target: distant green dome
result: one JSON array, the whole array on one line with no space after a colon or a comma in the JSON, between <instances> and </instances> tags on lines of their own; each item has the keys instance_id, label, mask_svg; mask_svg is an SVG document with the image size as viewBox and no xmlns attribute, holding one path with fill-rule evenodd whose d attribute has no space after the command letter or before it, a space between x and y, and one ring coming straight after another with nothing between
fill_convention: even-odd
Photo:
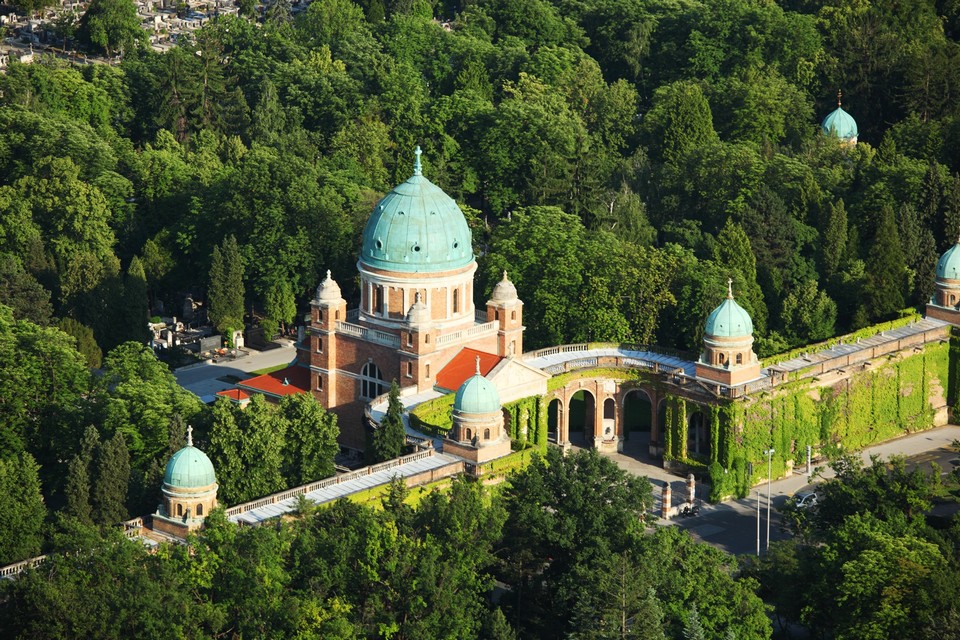
<instances>
[{"instance_id":1,"label":"distant green dome","mask_svg":"<svg viewBox=\"0 0 960 640\"><path fill-rule=\"evenodd\" d=\"M421 273L442 272L467 266L473 263L472 236L464 216L455 201L421 174L420 150L417 146L414 175L387 194L376 206L364 229L360 260L371 267L394 271Z\"/></svg>"},{"instance_id":2,"label":"distant green dome","mask_svg":"<svg viewBox=\"0 0 960 640\"><path fill-rule=\"evenodd\" d=\"M960 243L953 246L942 255L938 263L936 273L936 277L940 279L947 279L960 280Z\"/></svg>"},{"instance_id":3,"label":"distant green dome","mask_svg":"<svg viewBox=\"0 0 960 640\"><path fill-rule=\"evenodd\" d=\"M189 444L172 455L167 465L164 477L164 483L171 487L187 489L193 489L206 487L215 483L216 479L213 465L205 453Z\"/></svg>"},{"instance_id":4,"label":"distant green dome","mask_svg":"<svg viewBox=\"0 0 960 640\"><path fill-rule=\"evenodd\" d=\"M728 290L728 297L708 317L704 331L707 336L732 338L752 336L753 331L752 317L733 299L732 290Z\"/></svg>"},{"instance_id":5,"label":"distant green dome","mask_svg":"<svg viewBox=\"0 0 960 640\"><path fill-rule=\"evenodd\" d=\"M477 373L463 383L456 393L453 406L455 411L469 414L492 413L501 410L499 394L495 386L481 374Z\"/></svg>"},{"instance_id":6,"label":"distant green dome","mask_svg":"<svg viewBox=\"0 0 960 640\"><path fill-rule=\"evenodd\" d=\"M838 108L825 117L822 123L822 131L827 135L837 137L844 140L854 139L858 137L858 129L855 119L838 105Z\"/></svg>"}]
</instances>

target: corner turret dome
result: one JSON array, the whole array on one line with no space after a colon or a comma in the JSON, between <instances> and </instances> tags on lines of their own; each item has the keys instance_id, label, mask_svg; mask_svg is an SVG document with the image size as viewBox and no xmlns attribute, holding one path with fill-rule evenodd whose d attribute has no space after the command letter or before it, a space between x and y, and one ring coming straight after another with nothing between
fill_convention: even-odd
<instances>
[{"instance_id":1,"label":"corner turret dome","mask_svg":"<svg viewBox=\"0 0 960 640\"><path fill-rule=\"evenodd\" d=\"M389 271L416 273L437 273L465 267L474 261L471 233L463 214L454 200L423 176L420 161L421 150L417 146L413 177L396 187L377 204L363 231L360 261L368 266Z\"/></svg>"},{"instance_id":2,"label":"corner turret dome","mask_svg":"<svg viewBox=\"0 0 960 640\"><path fill-rule=\"evenodd\" d=\"M752 336L753 330L752 320L749 314L734 300L732 292L732 283L728 282L728 297L708 316L704 331L705 335L715 337L726 337L731 338Z\"/></svg>"},{"instance_id":3,"label":"corner turret dome","mask_svg":"<svg viewBox=\"0 0 960 640\"><path fill-rule=\"evenodd\" d=\"M420 292L418 290L415 295L415 300L408 311L406 317L406 321L409 325L414 326L429 324L432 318L428 307L421 300Z\"/></svg>"},{"instance_id":4,"label":"corner turret dome","mask_svg":"<svg viewBox=\"0 0 960 640\"><path fill-rule=\"evenodd\" d=\"M492 413L501 410L499 394L494 384L479 373L479 356L477 362L477 372L463 383L456 393L453 405L454 411L469 414L477 414Z\"/></svg>"},{"instance_id":5,"label":"corner turret dome","mask_svg":"<svg viewBox=\"0 0 960 640\"><path fill-rule=\"evenodd\" d=\"M504 270L502 279L494 286L491 297L491 302L510 302L518 299L518 294L515 286L508 278L506 270Z\"/></svg>"},{"instance_id":6,"label":"corner turret dome","mask_svg":"<svg viewBox=\"0 0 960 640\"><path fill-rule=\"evenodd\" d=\"M836 137L846 141L856 141L858 134L858 129L856 121L849 113L842 109L841 102L842 93L838 93L838 108L826 116L822 122L822 130L826 135Z\"/></svg>"},{"instance_id":7,"label":"corner turret dome","mask_svg":"<svg viewBox=\"0 0 960 640\"><path fill-rule=\"evenodd\" d=\"M936 271L936 278L941 279L960 280L960 240L955 244L942 255L938 263Z\"/></svg>"},{"instance_id":8,"label":"corner turret dome","mask_svg":"<svg viewBox=\"0 0 960 640\"><path fill-rule=\"evenodd\" d=\"M192 443L192 429L188 429L187 445L175 453L167 463L163 481L167 486L183 489L193 489L206 487L216 483L216 478L213 464L204 452L194 447Z\"/></svg>"},{"instance_id":9,"label":"corner turret dome","mask_svg":"<svg viewBox=\"0 0 960 640\"><path fill-rule=\"evenodd\" d=\"M326 273L326 277L317 288L316 293L316 300L319 302L331 302L341 300L342 294L339 285L332 279L330 269Z\"/></svg>"}]
</instances>

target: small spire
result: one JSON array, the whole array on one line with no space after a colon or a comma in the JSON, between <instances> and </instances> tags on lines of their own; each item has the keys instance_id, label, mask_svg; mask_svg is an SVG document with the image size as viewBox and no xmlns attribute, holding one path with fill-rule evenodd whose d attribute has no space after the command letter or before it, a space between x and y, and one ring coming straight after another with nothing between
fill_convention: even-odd
<instances>
[{"instance_id":1,"label":"small spire","mask_svg":"<svg viewBox=\"0 0 960 640\"><path fill-rule=\"evenodd\" d=\"M480 375L481 374L480 367L480 363L481 359L479 355L477 356L476 357L476 375Z\"/></svg>"},{"instance_id":2,"label":"small spire","mask_svg":"<svg viewBox=\"0 0 960 640\"><path fill-rule=\"evenodd\" d=\"M842 106L842 89L838 89L837 98L837 100L838 108Z\"/></svg>"},{"instance_id":3,"label":"small spire","mask_svg":"<svg viewBox=\"0 0 960 640\"><path fill-rule=\"evenodd\" d=\"M502 281L506 281L510 280L508 278L507 269L506 271L504 268L503 273Z\"/></svg>"},{"instance_id":4,"label":"small spire","mask_svg":"<svg viewBox=\"0 0 960 640\"><path fill-rule=\"evenodd\" d=\"M187 440L186 442L187 446L193 446L192 433L193 429L191 425L188 425L187 430Z\"/></svg>"},{"instance_id":5,"label":"small spire","mask_svg":"<svg viewBox=\"0 0 960 640\"><path fill-rule=\"evenodd\" d=\"M328 269L326 272L326 278L327 280L331 280L332 279L331 274L331 270Z\"/></svg>"},{"instance_id":6,"label":"small spire","mask_svg":"<svg viewBox=\"0 0 960 640\"><path fill-rule=\"evenodd\" d=\"M422 175L422 171L421 158L422 153L421 149L418 144L415 150L414 176L418 176Z\"/></svg>"},{"instance_id":7,"label":"small spire","mask_svg":"<svg viewBox=\"0 0 960 640\"><path fill-rule=\"evenodd\" d=\"M728 278L728 291L727 298L729 299L733 299L732 286L732 278Z\"/></svg>"}]
</instances>

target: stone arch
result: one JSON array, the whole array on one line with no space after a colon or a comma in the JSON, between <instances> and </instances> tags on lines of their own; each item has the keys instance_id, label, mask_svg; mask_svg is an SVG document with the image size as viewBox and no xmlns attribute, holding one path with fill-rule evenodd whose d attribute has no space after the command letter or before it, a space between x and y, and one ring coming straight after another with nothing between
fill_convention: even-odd
<instances>
[{"instance_id":1,"label":"stone arch","mask_svg":"<svg viewBox=\"0 0 960 640\"><path fill-rule=\"evenodd\" d=\"M687 447L688 455L708 456L710 452L710 440L708 427L706 418L702 410L698 409L691 412L688 417L687 442Z\"/></svg>"},{"instance_id":2,"label":"stone arch","mask_svg":"<svg viewBox=\"0 0 960 640\"><path fill-rule=\"evenodd\" d=\"M629 438L629 431L651 432L653 424L653 401L648 392L642 389L631 389L625 393L623 398L624 414L623 432L625 437Z\"/></svg>"},{"instance_id":3,"label":"stone arch","mask_svg":"<svg viewBox=\"0 0 960 640\"><path fill-rule=\"evenodd\" d=\"M587 389L579 389L570 396L568 403L569 428L570 432L582 432L587 443L591 443L595 433L596 400L594 393Z\"/></svg>"},{"instance_id":4,"label":"stone arch","mask_svg":"<svg viewBox=\"0 0 960 640\"><path fill-rule=\"evenodd\" d=\"M616 400L610 396L603 400L602 411L602 427L601 434L604 439L610 439L615 437L617 429L617 422L616 418L617 408Z\"/></svg>"},{"instance_id":5,"label":"stone arch","mask_svg":"<svg viewBox=\"0 0 960 640\"><path fill-rule=\"evenodd\" d=\"M548 416L547 420L548 434L548 441L560 443L561 428L563 424L563 402L558 398L552 398L548 404Z\"/></svg>"}]
</instances>

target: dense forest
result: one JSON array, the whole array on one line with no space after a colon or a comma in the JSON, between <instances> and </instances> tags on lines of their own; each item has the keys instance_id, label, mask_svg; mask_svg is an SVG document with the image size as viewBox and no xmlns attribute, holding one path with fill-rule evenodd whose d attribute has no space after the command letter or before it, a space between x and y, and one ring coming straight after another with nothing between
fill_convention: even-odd
<instances>
[{"instance_id":1,"label":"dense forest","mask_svg":"<svg viewBox=\"0 0 960 640\"><path fill-rule=\"evenodd\" d=\"M221 281L212 272L215 250L234 246L244 290L242 315L221 323L261 322L269 329L293 321L328 267L352 299L359 232L378 197L411 174L414 146L422 145L425 174L460 202L474 229L475 249L481 260L479 303L506 267L526 304L529 347L584 340L620 340L696 349L703 318L724 294L726 277L753 316L761 356L866 324L928 299L936 259L960 232L960 88L960 5L950 1L870 2L615 0L480 0L459 2L318 0L294 18L278 1L260 23L243 18L220 18L165 55L131 45L121 64L74 67L47 57L30 66L12 64L0 84L0 300L41 325L56 322L95 354L142 335L143 298L153 313L176 316L185 294L213 298ZM838 89L860 128L860 143L850 149L820 132L818 122L836 106Z\"/></svg>"}]
</instances>

